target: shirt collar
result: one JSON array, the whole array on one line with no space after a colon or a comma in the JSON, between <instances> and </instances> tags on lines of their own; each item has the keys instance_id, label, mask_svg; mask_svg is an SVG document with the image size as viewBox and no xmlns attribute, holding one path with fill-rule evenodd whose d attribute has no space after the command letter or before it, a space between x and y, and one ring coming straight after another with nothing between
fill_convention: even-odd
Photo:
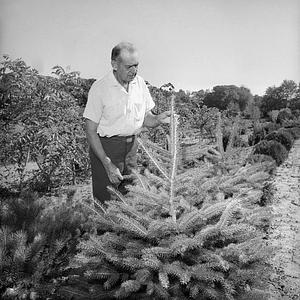
<instances>
[{"instance_id":1,"label":"shirt collar","mask_svg":"<svg viewBox=\"0 0 300 300\"><path fill-rule=\"evenodd\" d=\"M110 79L112 86L118 87L122 87L122 85L118 82L113 73L113 71L111 71L110 74ZM129 84L129 85L136 84L137 82L137 76L135 76L135 77Z\"/></svg>"}]
</instances>

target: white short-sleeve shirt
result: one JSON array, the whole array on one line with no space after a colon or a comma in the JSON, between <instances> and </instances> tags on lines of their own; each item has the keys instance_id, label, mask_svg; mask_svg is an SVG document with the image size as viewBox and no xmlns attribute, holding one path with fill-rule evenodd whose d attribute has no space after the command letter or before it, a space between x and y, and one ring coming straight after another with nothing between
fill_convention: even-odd
<instances>
[{"instance_id":1,"label":"white short-sleeve shirt","mask_svg":"<svg viewBox=\"0 0 300 300\"><path fill-rule=\"evenodd\" d=\"M86 118L98 123L97 132L101 136L105 136L110 137L116 135L124 136L136 134L142 126L144 121L145 113L151 110L155 105L153 101L148 88L143 78L137 75L129 84L128 91L117 81L112 71L103 78L94 82L89 91L87 103L83 115Z\"/></svg>"}]
</instances>

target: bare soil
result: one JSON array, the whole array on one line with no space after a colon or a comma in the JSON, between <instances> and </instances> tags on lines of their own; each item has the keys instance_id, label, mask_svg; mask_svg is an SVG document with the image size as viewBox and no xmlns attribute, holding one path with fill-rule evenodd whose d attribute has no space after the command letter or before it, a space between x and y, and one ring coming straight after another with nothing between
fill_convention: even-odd
<instances>
[{"instance_id":1,"label":"bare soil","mask_svg":"<svg viewBox=\"0 0 300 300\"><path fill-rule=\"evenodd\" d=\"M269 242L275 249L274 255L269 259L273 268L273 273L271 277L269 289L271 294L269 300L300 300L300 140L297 140L290 152L288 158L284 164L277 168L273 181L275 189L274 200L272 206L274 214L269 235Z\"/></svg>"}]
</instances>

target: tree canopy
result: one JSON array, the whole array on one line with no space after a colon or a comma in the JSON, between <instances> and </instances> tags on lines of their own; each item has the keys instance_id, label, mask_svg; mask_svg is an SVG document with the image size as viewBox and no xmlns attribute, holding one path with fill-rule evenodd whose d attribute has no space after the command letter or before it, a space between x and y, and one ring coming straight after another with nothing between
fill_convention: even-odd
<instances>
[{"instance_id":1,"label":"tree canopy","mask_svg":"<svg viewBox=\"0 0 300 300\"><path fill-rule=\"evenodd\" d=\"M249 89L245 87L238 87L234 85L220 85L214 87L212 91L206 95L203 101L206 106L211 107L215 107L221 110L225 110L230 108L233 109L239 109L240 111L244 111L248 103L252 101L253 97Z\"/></svg>"},{"instance_id":2,"label":"tree canopy","mask_svg":"<svg viewBox=\"0 0 300 300\"><path fill-rule=\"evenodd\" d=\"M291 108L295 108L300 107L300 87L292 80L284 80L279 87L273 86L267 89L265 94L262 99L261 106L261 111L265 114L272 110L279 110L287 107L292 106Z\"/></svg>"}]
</instances>

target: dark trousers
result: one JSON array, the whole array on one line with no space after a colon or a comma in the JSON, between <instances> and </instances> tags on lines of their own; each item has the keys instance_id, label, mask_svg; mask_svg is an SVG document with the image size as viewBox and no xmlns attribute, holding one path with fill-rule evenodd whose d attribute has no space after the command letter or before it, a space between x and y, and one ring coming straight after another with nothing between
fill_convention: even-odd
<instances>
[{"instance_id":1,"label":"dark trousers","mask_svg":"<svg viewBox=\"0 0 300 300\"><path fill-rule=\"evenodd\" d=\"M106 154L111 160L113 164L118 167L122 175L130 174L130 170L136 167L136 158L137 144L135 136L125 137L117 136L109 137L99 137L104 150ZM102 163L96 156L90 147L89 155L90 153L90 158L92 174L92 183L93 193L94 197L98 199L102 203L107 200L110 200L110 194L107 189L107 186L113 185L110 181L108 177L105 169ZM125 185L129 183L125 180L120 183L121 184L117 187L120 192L124 194L126 192Z\"/></svg>"}]
</instances>

